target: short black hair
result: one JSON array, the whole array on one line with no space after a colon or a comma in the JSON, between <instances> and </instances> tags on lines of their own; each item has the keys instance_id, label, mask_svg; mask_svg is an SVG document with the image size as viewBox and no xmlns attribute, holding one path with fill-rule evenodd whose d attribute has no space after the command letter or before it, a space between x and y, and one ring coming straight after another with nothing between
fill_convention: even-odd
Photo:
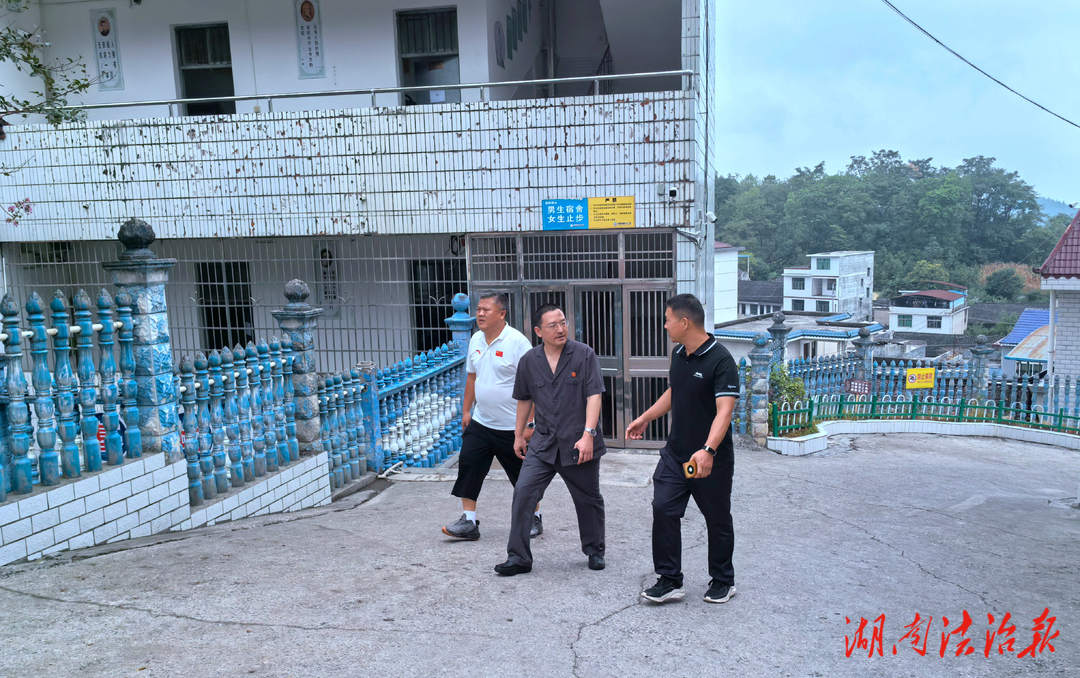
<instances>
[{"instance_id":1,"label":"short black hair","mask_svg":"<svg viewBox=\"0 0 1080 678\"><path fill-rule=\"evenodd\" d=\"M509 311L509 300L507 295L503 292L492 290L481 291L478 298L479 300L494 299L496 304L502 311L507 312Z\"/></svg>"},{"instance_id":2,"label":"short black hair","mask_svg":"<svg viewBox=\"0 0 1080 678\"><path fill-rule=\"evenodd\" d=\"M533 327L541 327L542 318L546 313L557 310L562 311L561 307L559 305L552 303L545 303L536 309L533 314Z\"/></svg>"},{"instance_id":3,"label":"short black hair","mask_svg":"<svg viewBox=\"0 0 1080 678\"><path fill-rule=\"evenodd\" d=\"M698 327L704 327L705 316L703 307L699 300L692 294L680 294L670 298L666 302L665 307L672 310L673 314L678 317L687 319L694 325Z\"/></svg>"}]
</instances>

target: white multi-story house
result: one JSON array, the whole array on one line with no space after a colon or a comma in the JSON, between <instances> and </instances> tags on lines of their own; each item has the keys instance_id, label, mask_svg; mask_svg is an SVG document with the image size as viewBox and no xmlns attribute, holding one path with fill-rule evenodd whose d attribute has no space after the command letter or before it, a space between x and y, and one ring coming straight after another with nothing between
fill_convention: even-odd
<instances>
[{"instance_id":1,"label":"white multi-story house","mask_svg":"<svg viewBox=\"0 0 1080 678\"><path fill-rule=\"evenodd\" d=\"M562 303L579 337L599 353L607 383L604 432L620 444L631 404L663 391L669 349L662 326L663 299L678 291L698 294L713 319L713 227L704 216L711 207L715 144L712 32L717 0L305 0L142 2L13 0L5 5L25 8L4 18L47 33L46 59L81 58L95 82L83 99L88 120L56 127L8 117L0 165L22 168L0 183L0 206L30 198L34 211L17 226L0 228L0 285L18 296L103 287L109 282L99 263L117 258L117 226L135 216L155 227L158 255L178 259L167 291L175 350L206 350L274 333L283 283L297 277L312 283L313 303L325 309L314 341L322 369L332 372L365 357L385 365L450 339L444 323L452 293L494 288L510 294L512 323L527 332L531 310L550 299ZM2 71L5 89L29 91L40 88L13 71Z\"/></svg>"},{"instance_id":2,"label":"white multi-story house","mask_svg":"<svg viewBox=\"0 0 1080 678\"><path fill-rule=\"evenodd\" d=\"M739 317L737 310L738 302L739 274L738 266L739 260L739 255L745 248L732 246L722 242L717 241L714 246L714 322L718 324L734 320Z\"/></svg>"},{"instance_id":3,"label":"white multi-story house","mask_svg":"<svg viewBox=\"0 0 1080 678\"><path fill-rule=\"evenodd\" d=\"M809 254L810 265L806 267L791 267L783 269L784 289L784 310L839 314L849 314L854 320L867 321L872 319L872 300L874 251L838 251Z\"/></svg>"},{"instance_id":4,"label":"white multi-story house","mask_svg":"<svg viewBox=\"0 0 1080 678\"><path fill-rule=\"evenodd\" d=\"M945 290L934 290L910 291L901 290L900 295L890 300L889 315L889 327L896 332L947 335L962 335L967 331L969 309L966 295L960 292Z\"/></svg>"}]
</instances>

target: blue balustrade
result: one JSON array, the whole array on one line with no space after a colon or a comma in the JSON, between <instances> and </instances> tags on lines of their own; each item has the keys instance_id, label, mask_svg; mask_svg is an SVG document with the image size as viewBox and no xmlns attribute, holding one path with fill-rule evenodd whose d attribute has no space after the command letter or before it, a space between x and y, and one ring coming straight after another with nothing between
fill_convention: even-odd
<instances>
[{"instance_id":1,"label":"blue balustrade","mask_svg":"<svg viewBox=\"0 0 1080 678\"><path fill-rule=\"evenodd\" d=\"M210 387L209 396L209 423L211 431L211 448L210 453L213 469L213 482L215 495L225 494L229 489L228 476L226 466L227 453L226 448L226 442L227 434L225 426L224 401L224 376L222 366L222 358L220 352L216 349L210 352L208 359L208 379Z\"/></svg>"},{"instance_id":2,"label":"blue balustrade","mask_svg":"<svg viewBox=\"0 0 1080 678\"><path fill-rule=\"evenodd\" d=\"M274 410L272 379L268 342L264 339L260 339L256 347L260 378L260 399L261 409L259 413L263 431L266 472L270 473L278 471L277 450L276 422Z\"/></svg>"},{"instance_id":3,"label":"blue balustrade","mask_svg":"<svg viewBox=\"0 0 1080 678\"><path fill-rule=\"evenodd\" d=\"M80 451L76 441L77 427L75 410L76 382L70 359L70 317L67 307L67 301L62 292L57 291L50 305L53 323L56 332L53 336L54 364L54 376L56 388L56 404L60 413L58 431L61 443L60 461L63 477L68 479L81 477ZM138 433L138 414L136 409L134 428ZM132 423L128 419L127 424L130 430Z\"/></svg>"},{"instance_id":4,"label":"blue balustrade","mask_svg":"<svg viewBox=\"0 0 1080 678\"><path fill-rule=\"evenodd\" d=\"M183 356L180 363L181 401L183 408L183 432L182 445L186 462L190 506L201 506L204 500L199 463L199 451L198 418L196 400L196 392L194 366L187 356Z\"/></svg>"},{"instance_id":5,"label":"blue balustrade","mask_svg":"<svg viewBox=\"0 0 1080 678\"><path fill-rule=\"evenodd\" d=\"M34 389L34 409L37 420L36 438L38 446L38 472L40 484L44 486L54 486L60 483L60 464L59 455L56 450L57 434L54 422L55 403L53 399L53 378L48 365L48 341L45 324L44 303L38 294L34 291L26 302L27 321L32 335L30 339L30 351L32 362L32 382Z\"/></svg>"},{"instance_id":6,"label":"blue balustrade","mask_svg":"<svg viewBox=\"0 0 1080 678\"><path fill-rule=\"evenodd\" d=\"M251 395L248 385L248 369L245 361L246 355L245 349L238 342L233 350L233 355L236 377L236 384L238 404L238 418L241 446L241 462L243 470L243 478L245 482L253 482L255 477L254 450L251 415L252 408Z\"/></svg>"},{"instance_id":7,"label":"blue balustrade","mask_svg":"<svg viewBox=\"0 0 1080 678\"><path fill-rule=\"evenodd\" d=\"M128 458L140 458L142 454L142 436L139 426L138 385L135 378L134 339L134 327L131 295L122 288L116 297L118 321L120 325L118 336L119 350L120 384L120 395L122 399L123 419L125 426L124 439L125 453ZM54 320L54 325L59 333L62 324Z\"/></svg>"},{"instance_id":8,"label":"blue balustrade","mask_svg":"<svg viewBox=\"0 0 1080 678\"><path fill-rule=\"evenodd\" d=\"M239 417L239 405L236 386L239 376L235 370L233 352L227 348L223 348L220 355L222 363L224 426L226 435L228 439L227 448L229 463L229 475L233 489L245 485L245 475L243 466Z\"/></svg>"}]
</instances>

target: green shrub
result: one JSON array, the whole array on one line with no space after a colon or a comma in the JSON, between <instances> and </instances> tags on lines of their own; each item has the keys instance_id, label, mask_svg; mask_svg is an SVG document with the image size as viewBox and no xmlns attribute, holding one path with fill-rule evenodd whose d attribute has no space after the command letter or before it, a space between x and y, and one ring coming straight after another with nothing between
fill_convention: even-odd
<instances>
[{"instance_id":1,"label":"green shrub","mask_svg":"<svg viewBox=\"0 0 1080 678\"><path fill-rule=\"evenodd\" d=\"M789 375L785 365L778 365L773 367L770 374L769 403L793 403L802 400L806 397L805 387L802 379Z\"/></svg>"}]
</instances>

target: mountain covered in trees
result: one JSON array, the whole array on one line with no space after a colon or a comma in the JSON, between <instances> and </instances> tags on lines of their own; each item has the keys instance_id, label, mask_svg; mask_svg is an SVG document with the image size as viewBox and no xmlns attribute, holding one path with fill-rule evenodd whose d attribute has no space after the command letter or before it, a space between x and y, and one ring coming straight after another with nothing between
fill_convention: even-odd
<instances>
[{"instance_id":1,"label":"mountain covered in trees","mask_svg":"<svg viewBox=\"0 0 1080 678\"><path fill-rule=\"evenodd\" d=\"M875 250L875 291L887 294L920 280L945 280L969 286L973 297L986 301L1027 296L1030 301L1038 299L1038 282L1029 269L1042 263L1070 222L1067 214L1045 215L1035 190L1014 172L995 166L995 158L976 156L955 167L934 166L931 159L904 160L897 151L874 151L869 158L856 155L844 171L829 175L822 163L813 168L800 168L787 178L730 175L716 178L716 239L747 248L751 279L773 279L785 266L806 265L806 253L840 250Z\"/></svg>"}]
</instances>

